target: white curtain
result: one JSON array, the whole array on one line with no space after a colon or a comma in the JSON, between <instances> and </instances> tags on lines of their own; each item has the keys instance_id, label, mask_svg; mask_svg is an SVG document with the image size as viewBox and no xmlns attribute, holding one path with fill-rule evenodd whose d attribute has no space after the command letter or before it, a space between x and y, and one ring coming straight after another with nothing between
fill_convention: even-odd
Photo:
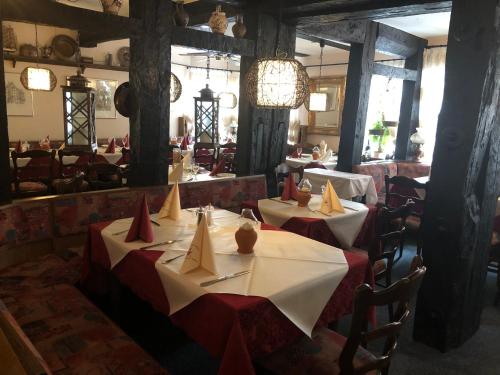
<instances>
[{"instance_id":1,"label":"white curtain","mask_svg":"<svg viewBox=\"0 0 500 375\"><path fill-rule=\"evenodd\" d=\"M171 70L178 76L182 83L182 94L179 100L175 103L171 104L171 122L178 117L184 117L188 123L188 127L193 133L194 121L194 97L200 97L199 91L204 88L207 83L216 96L222 92L229 92L234 93L239 102L239 72L228 72L220 70L210 70L210 77L208 81L206 69L202 68L189 68L173 65ZM231 109L219 107L219 132L220 140L224 141L229 130L229 126L232 121L238 122L238 107ZM171 126L171 134L177 134L176 124L174 130Z\"/></svg>"},{"instance_id":2,"label":"white curtain","mask_svg":"<svg viewBox=\"0 0 500 375\"><path fill-rule=\"evenodd\" d=\"M423 147L424 155L423 160L430 163L432 159L435 142L438 118L442 104L444 88L445 67L446 59L446 48L444 47L425 49L422 76L419 119L419 126L426 142Z\"/></svg>"}]
</instances>

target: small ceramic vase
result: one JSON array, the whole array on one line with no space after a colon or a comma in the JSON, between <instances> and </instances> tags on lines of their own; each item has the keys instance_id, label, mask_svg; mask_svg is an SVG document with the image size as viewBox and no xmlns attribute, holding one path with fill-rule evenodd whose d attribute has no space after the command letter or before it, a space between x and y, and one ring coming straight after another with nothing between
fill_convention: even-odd
<instances>
[{"instance_id":1,"label":"small ceramic vase","mask_svg":"<svg viewBox=\"0 0 500 375\"><path fill-rule=\"evenodd\" d=\"M301 207L307 207L308 204L311 199L311 194L310 190L299 190L297 193L297 198L298 206Z\"/></svg>"},{"instance_id":2,"label":"small ceramic vase","mask_svg":"<svg viewBox=\"0 0 500 375\"><path fill-rule=\"evenodd\" d=\"M218 5L215 10L212 14L210 18L208 23L213 33L222 34L224 34L226 30L228 25L228 21L226 17L225 12L222 12L222 9L220 5Z\"/></svg>"},{"instance_id":3,"label":"small ceramic vase","mask_svg":"<svg viewBox=\"0 0 500 375\"><path fill-rule=\"evenodd\" d=\"M243 38L246 34L247 30L246 26L243 22L243 16L237 14L236 18L236 22L233 26L232 28L233 36L236 38Z\"/></svg>"},{"instance_id":4,"label":"small ceramic vase","mask_svg":"<svg viewBox=\"0 0 500 375\"><path fill-rule=\"evenodd\" d=\"M185 11L184 6L184 1L178 1L176 4L176 9L174 13L174 21L176 26L186 27L188 25L189 21L189 16L187 12Z\"/></svg>"},{"instance_id":5,"label":"small ceramic vase","mask_svg":"<svg viewBox=\"0 0 500 375\"><path fill-rule=\"evenodd\" d=\"M117 15L123 3L123 0L100 0L103 8L104 13L112 14Z\"/></svg>"},{"instance_id":6,"label":"small ceramic vase","mask_svg":"<svg viewBox=\"0 0 500 375\"><path fill-rule=\"evenodd\" d=\"M244 223L236 232L235 235L235 239L238 245L238 252L242 254L249 254L253 252L253 248L257 240L257 233L252 225L248 223Z\"/></svg>"}]
</instances>

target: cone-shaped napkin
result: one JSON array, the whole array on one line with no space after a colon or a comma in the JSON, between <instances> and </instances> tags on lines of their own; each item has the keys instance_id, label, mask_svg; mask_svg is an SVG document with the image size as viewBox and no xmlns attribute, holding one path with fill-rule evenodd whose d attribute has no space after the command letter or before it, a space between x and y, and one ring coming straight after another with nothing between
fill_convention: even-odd
<instances>
[{"instance_id":1,"label":"cone-shaped napkin","mask_svg":"<svg viewBox=\"0 0 500 375\"><path fill-rule=\"evenodd\" d=\"M325 152L321 158L320 156L320 160L323 162L327 162L331 159L332 155L332 150L329 150Z\"/></svg>"},{"instance_id":2,"label":"cone-shaped napkin","mask_svg":"<svg viewBox=\"0 0 500 375\"><path fill-rule=\"evenodd\" d=\"M217 274L212 243L209 233L206 215L203 215L187 254L183 264L181 265L180 273L184 274L197 269L202 268L215 275Z\"/></svg>"},{"instance_id":3,"label":"cone-shaped napkin","mask_svg":"<svg viewBox=\"0 0 500 375\"><path fill-rule=\"evenodd\" d=\"M192 161L192 156L189 152L185 154L182 160L184 167L188 167L190 166Z\"/></svg>"},{"instance_id":4,"label":"cone-shaped napkin","mask_svg":"<svg viewBox=\"0 0 500 375\"><path fill-rule=\"evenodd\" d=\"M135 214L132 224L125 240L125 242L131 242L141 238L145 242L151 243L154 239L152 226L147 202L145 193L142 199Z\"/></svg>"},{"instance_id":5,"label":"cone-shaped napkin","mask_svg":"<svg viewBox=\"0 0 500 375\"><path fill-rule=\"evenodd\" d=\"M297 150L294 150L291 155L292 158L299 158L299 154L298 154Z\"/></svg>"},{"instance_id":6,"label":"cone-shaped napkin","mask_svg":"<svg viewBox=\"0 0 500 375\"><path fill-rule=\"evenodd\" d=\"M179 220L181 215L181 207L179 191L178 183L176 182L169 193L158 215L159 219L165 218L169 218L173 220Z\"/></svg>"},{"instance_id":7,"label":"cone-shaped napkin","mask_svg":"<svg viewBox=\"0 0 500 375\"><path fill-rule=\"evenodd\" d=\"M125 134L127 135L122 139L122 143L123 147L128 148L130 147L129 140L129 134Z\"/></svg>"},{"instance_id":8,"label":"cone-shaped napkin","mask_svg":"<svg viewBox=\"0 0 500 375\"><path fill-rule=\"evenodd\" d=\"M226 162L226 161L223 157L222 159L213 169L210 174L210 176L217 176L217 174L225 172L224 171L225 166Z\"/></svg>"},{"instance_id":9,"label":"cone-shaped napkin","mask_svg":"<svg viewBox=\"0 0 500 375\"><path fill-rule=\"evenodd\" d=\"M187 146L189 145L189 141L187 136L184 136L182 139L182 141L180 147L183 150L187 150L188 148Z\"/></svg>"},{"instance_id":10,"label":"cone-shaped napkin","mask_svg":"<svg viewBox=\"0 0 500 375\"><path fill-rule=\"evenodd\" d=\"M63 142L60 146L58 150L63 150L65 147L65 142Z\"/></svg>"},{"instance_id":11,"label":"cone-shaped napkin","mask_svg":"<svg viewBox=\"0 0 500 375\"><path fill-rule=\"evenodd\" d=\"M181 181L183 176L183 161L179 162L176 167L174 167L172 171L169 175L169 181L176 182Z\"/></svg>"},{"instance_id":12,"label":"cone-shaped napkin","mask_svg":"<svg viewBox=\"0 0 500 375\"><path fill-rule=\"evenodd\" d=\"M20 139L16 145L15 149L16 153L21 153L23 152L21 140L20 142Z\"/></svg>"},{"instance_id":13,"label":"cone-shaped napkin","mask_svg":"<svg viewBox=\"0 0 500 375\"><path fill-rule=\"evenodd\" d=\"M109 144L105 152L106 153L110 153L114 154L115 153L116 145L115 138L112 138L112 139Z\"/></svg>"},{"instance_id":14,"label":"cone-shaped napkin","mask_svg":"<svg viewBox=\"0 0 500 375\"><path fill-rule=\"evenodd\" d=\"M320 211L323 213L328 215L334 211L342 213L345 213L345 210L340 201L330 181L328 179L325 191L323 195L323 199Z\"/></svg>"},{"instance_id":15,"label":"cone-shaped napkin","mask_svg":"<svg viewBox=\"0 0 500 375\"><path fill-rule=\"evenodd\" d=\"M286 201L292 199L297 200L297 187L295 183L293 173L289 173L289 176L285 179L285 183L283 192L281 197L281 201L282 200Z\"/></svg>"}]
</instances>

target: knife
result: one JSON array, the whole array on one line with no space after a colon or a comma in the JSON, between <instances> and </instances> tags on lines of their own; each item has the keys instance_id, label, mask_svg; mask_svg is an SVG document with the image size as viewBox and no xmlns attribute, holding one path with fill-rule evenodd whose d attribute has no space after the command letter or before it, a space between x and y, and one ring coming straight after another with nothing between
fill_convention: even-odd
<instances>
[{"instance_id":1,"label":"knife","mask_svg":"<svg viewBox=\"0 0 500 375\"><path fill-rule=\"evenodd\" d=\"M200 286L203 287L209 286L219 282L224 281L228 279L234 278L250 273L250 270L245 270L247 271L242 271L235 273L227 275L208 281L200 283Z\"/></svg>"},{"instance_id":2,"label":"knife","mask_svg":"<svg viewBox=\"0 0 500 375\"><path fill-rule=\"evenodd\" d=\"M150 245L143 247L142 247L138 250L144 250L152 248L158 246L164 245L168 245L178 241L179 240L170 240L168 241L167 241Z\"/></svg>"},{"instance_id":3,"label":"knife","mask_svg":"<svg viewBox=\"0 0 500 375\"><path fill-rule=\"evenodd\" d=\"M289 205L294 205L294 204L290 202L284 201L278 198L269 198L270 200L281 203Z\"/></svg>"}]
</instances>

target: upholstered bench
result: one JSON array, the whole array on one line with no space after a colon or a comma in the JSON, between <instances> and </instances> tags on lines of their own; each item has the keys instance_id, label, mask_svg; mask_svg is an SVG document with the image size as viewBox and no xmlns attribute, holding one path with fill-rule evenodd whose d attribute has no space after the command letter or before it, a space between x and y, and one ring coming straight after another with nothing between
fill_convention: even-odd
<instances>
[{"instance_id":1,"label":"upholstered bench","mask_svg":"<svg viewBox=\"0 0 500 375\"><path fill-rule=\"evenodd\" d=\"M25 342L27 348L34 347L32 358L41 357L39 368L49 368L52 373L57 374L79 373L114 374L168 374L154 360L73 286L79 279L82 259L76 255L64 259L55 255L48 255L41 258L0 271L0 314L7 318L1 320L11 326L10 332L18 332L18 342Z\"/></svg>"}]
</instances>

